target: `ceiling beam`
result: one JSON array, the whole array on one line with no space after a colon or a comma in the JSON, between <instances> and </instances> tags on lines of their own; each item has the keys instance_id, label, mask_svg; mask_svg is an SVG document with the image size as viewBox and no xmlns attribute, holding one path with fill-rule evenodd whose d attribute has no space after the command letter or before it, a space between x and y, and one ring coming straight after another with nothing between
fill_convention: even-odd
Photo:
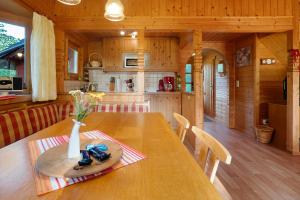
<instances>
[{"instance_id":1,"label":"ceiling beam","mask_svg":"<svg viewBox=\"0 0 300 200\"><path fill-rule=\"evenodd\" d=\"M200 27L203 32L281 32L291 30L293 29L293 17L289 16L284 17L126 17L125 21L117 22L111 22L102 17L56 17L56 25L65 30L70 31L83 31L110 30L133 29L160 30L176 31L180 32L189 30L191 31Z\"/></svg>"}]
</instances>

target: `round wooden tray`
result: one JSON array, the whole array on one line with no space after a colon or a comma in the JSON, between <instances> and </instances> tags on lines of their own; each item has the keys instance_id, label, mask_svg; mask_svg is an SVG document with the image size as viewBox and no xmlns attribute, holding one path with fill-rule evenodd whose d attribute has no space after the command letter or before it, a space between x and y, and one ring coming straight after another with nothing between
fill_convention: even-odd
<instances>
[{"instance_id":1,"label":"round wooden tray","mask_svg":"<svg viewBox=\"0 0 300 200\"><path fill-rule=\"evenodd\" d=\"M123 152L120 145L107 140L81 140L81 149L85 149L87 144L105 144L109 147L107 153L111 153L111 158L103 163L99 162L91 156L93 160L92 164L83 168L79 170L73 170L74 166L78 165L79 158L72 159L68 159L67 156L68 143L60 145L56 147L50 149L39 156L36 162L36 169L41 173L48 176L55 177L60 177L71 178L89 175L98 173L110 167L116 163L121 159Z\"/></svg>"}]
</instances>

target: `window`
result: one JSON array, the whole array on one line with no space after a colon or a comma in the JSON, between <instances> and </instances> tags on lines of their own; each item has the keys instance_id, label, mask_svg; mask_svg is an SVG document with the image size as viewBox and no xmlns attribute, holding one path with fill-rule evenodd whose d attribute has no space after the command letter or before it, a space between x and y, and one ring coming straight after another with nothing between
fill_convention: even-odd
<instances>
[{"instance_id":1,"label":"window","mask_svg":"<svg viewBox=\"0 0 300 200\"><path fill-rule=\"evenodd\" d=\"M68 49L68 73L73 74L77 74L78 72L78 53L77 49L74 49L70 47Z\"/></svg>"},{"instance_id":2,"label":"window","mask_svg":"<svg viewBox=\"0 0 300 200\"><path fill-rule=\"evenodd\" d=\"M192 72L192 64L186 64L185 67L185 78L186 92L192 92L193 90L193 84L192 79L193 81L192 75L193 77Z\"/></svg>"},{"instance_id":3,"label":"window","mask_svg":"<svg viewBox=\"0 0 300 200\"><path fill-rule=\"evenodd\" d=\"M15 25L6 23L0 21L0 77L18 77L22 78L24 85L26 80L25 51L25 27Z\"/></svg>"},{"instance_id":4,"label":"window","mask_svg":"<svg viewBox=\"0 0 300 200\"><path fill-rule=\"evenodd\" d=\"M67 73L68 74L67 79L74 80L79 80L80 78L79 74L80 74L81 69L79 69L83 66L82 61L82 57L81 59L82 54L81 51L82 53L81 47L77 45L78 44L70 40L67 40L67 58L66 69L65 69Z\"/></svg>"}]
</instances>

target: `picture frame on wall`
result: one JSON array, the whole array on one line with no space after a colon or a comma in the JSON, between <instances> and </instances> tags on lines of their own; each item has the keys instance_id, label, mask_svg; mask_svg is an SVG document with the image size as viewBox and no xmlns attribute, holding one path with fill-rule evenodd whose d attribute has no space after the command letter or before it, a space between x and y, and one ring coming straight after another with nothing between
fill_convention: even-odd
<instances>
[{"instance_id":1,"label":"picture frame on wall","mask_svg":"<svg viewBox=\"0 0 300 200\"><path fill-rule=\"evenodd\" d=\"M242 67L251 65L251 47L249 46L250 47L246 47L239 49L236 53L236 63L238 67Z\"/></svg>"}]
</instances>

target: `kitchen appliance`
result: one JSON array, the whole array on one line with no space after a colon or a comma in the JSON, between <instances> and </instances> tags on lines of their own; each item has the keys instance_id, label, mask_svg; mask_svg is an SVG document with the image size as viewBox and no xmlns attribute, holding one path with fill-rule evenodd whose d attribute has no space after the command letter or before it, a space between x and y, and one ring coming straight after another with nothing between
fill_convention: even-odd
<instances>
[{"instance_id":1,"label":"kitchen appliance","mask_svg":"<svg viewBox=\"0 0 300 200\"><path fill-rule=\"evenodd\" d=\"M110 92L114 92L115 90L115 77L111 77L110 79L109 90Z\"/></svg>"},{"instance_id":2,"label":"kitchen appliance","mask_svg":"<svg viewBox=\"0 0 300 200\"><path fill-rule=\"evenodd\" d=\"M88 89L88 91L95 92L96 92L97 88L97 84L90 83Z\"/></svg>"},{"instance_id":3,"label":"kitchen appliance","mask_svg":"<svg viewBox=\"0 0 300 200\"><path fill-rule=\"evenodd\" d=\"M158 91L165 91L164 83L163 79L160 79L159 82L158 89L159 87Z\"/></svg>"},{"instance_id":4,"label":"kitchen appliance","mask_svg":"<svg viewBox=\"0 0 300 200\"><path fill-rule=\"evenodd\" d=\"M138 67L138 58L137 54L133 54L134 53L130 54L125 54L124 57L124 67L127 68L133 68Z\"/></svg>"},{"instance_id":5,"label":"kitchen appliance","mask_svg":"<svg viewBox=\"0 0 300 200\"><path fill-rule=\"evenodd\" d=\"M23 89L23 83L22 78L18 77L0 77L0 90L9 91L7 90L16 91L22 91Z\"/></svg>"},{"instance_id":6,"label":"kitchen appliance","mask_svg":"<svg viewBox=\"0 0 300 200\"><path fill-rule=\"evenodd\" d=\"M134 86L133 79L129 79L125 81L127 86L127 91L132 92L134 91Z\"/></svg>"},{"instance_id":7,"label":"kitchen appliance","mask_svg":"<svg viewBox=\"0 0 300 200\"><path fill-rule=\"evenodd\" d=\"M174 91L175 87L175 81L174 77L168 76L163 78L165 91L172 92Z\"/></svg>"}]
</instances>

